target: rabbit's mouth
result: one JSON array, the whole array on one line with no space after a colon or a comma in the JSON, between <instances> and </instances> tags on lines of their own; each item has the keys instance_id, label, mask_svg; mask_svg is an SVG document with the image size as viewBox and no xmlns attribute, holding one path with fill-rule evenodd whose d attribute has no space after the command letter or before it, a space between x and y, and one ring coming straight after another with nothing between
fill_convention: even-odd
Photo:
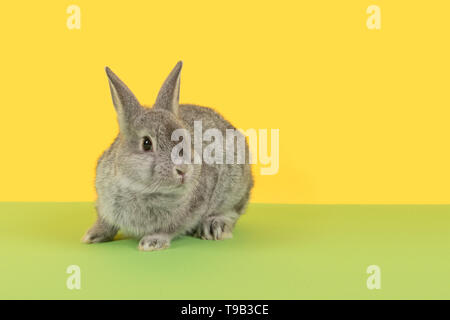
<instances>
[{"instance_id":1,"label":"rabbit's mouth","mask_svg":"<svg viewBox=\"0 0 450 320\"><path fill-rule=\"evenodd\" d=\"M183 177L179 178L176 185L177 187L181 187L181 188L185 186L186 186L187 182L186 179L187 181L186 177Z\"/></svg>"}]
</instances>

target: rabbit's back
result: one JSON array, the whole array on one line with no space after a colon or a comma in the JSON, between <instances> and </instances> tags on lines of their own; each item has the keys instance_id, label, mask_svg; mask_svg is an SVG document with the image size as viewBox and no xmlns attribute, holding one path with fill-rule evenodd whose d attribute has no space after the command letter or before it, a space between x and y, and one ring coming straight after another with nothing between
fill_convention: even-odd
<instances>
[{"instance_id":1,"label":"rabbit's back","mask_svg":"<svg viewBox=\"0 0 450 320\"><path fill-rule=\"evenodd\" d=\"M203 187L205 194L210 194L208 209L205 215L213 215L219 212L234 212L240 215L244 211L250 195L250 191L253 186L253 179L251 169L249 162L249 147L245 139L245 150L238 150L238 143L234 151L234 161L232 164L218 163L208 164L203 161L201 179L200 188ZM246 138L229 122L213 109L196 105L190 105L186 104L179 107L180 117L185 123L191 132L191 135L194 135L193 129L195 121L201 121L202 129L202 133L209 129L217 129L222 133L223 141L223 151L225 160L227 130L231 129L244 139ZM245 152L245 163L241 164L236 163L238 152ZM203 142L203 150L211 142ZM205 190L208 188L212 188L212 190Z\"/></svg>"}]
</instances>

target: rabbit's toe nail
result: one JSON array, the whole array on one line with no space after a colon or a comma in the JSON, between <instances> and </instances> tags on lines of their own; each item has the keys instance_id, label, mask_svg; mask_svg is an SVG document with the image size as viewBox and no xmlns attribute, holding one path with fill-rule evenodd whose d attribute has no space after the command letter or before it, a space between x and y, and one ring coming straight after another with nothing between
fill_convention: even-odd
<instances>
[{"instance_id":1,"label":"rabbit's toe nail","mask_svg":"<svg viewBox=\"0 0 450 320\"><path fill-rule=\"evenodd\" d=\"M223 222L216 220L214 220L211 224L211 233L213 236L214 240L220 240L222 237L223 230L225 225Z\"/></svg>"},{"instance_id":2,"label":"rabbit's toe nail","mask_svg":"<svg viewBox=\"0 0 450 320\"><path fill-rule=\"evenodd\" d=\"M205 240L219 240L228 239L232 237L231 231L226 222L219 218L214 218L208 220L203 223L202 230L201 238Z\"/></svg>"},{"instance_id":3,"label":"rabbit's toe nail","mask_svg":"<svg viewBox=\"0 0 450 320\"><path fill-rule=\"evenodd\" d=\"M88 244L95 243L97 238L99 237L93 234L87 233L83 236L82 241L82 242Z\"/></svg>"}]
</instances>

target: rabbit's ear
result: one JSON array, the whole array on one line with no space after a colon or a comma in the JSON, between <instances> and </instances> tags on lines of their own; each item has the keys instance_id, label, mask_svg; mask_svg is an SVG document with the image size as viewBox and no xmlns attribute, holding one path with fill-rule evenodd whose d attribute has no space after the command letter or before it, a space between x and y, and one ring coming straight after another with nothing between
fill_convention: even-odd
<instances>
[{"instance_id":1,"label":"rabbit's ear","mask_svg":"<svg viewBox=\"0 0 450 320\"><path fill-rule=\"evenodd\" d=\"M107 74L111 92L113 103L117 113L118 117L119 126L121 131L127 131L129 127L130 120L138 114L141 107L137 99L128 87L107 67L105 69Z\"/></svg>"},{"instance_id":2,"label":"rabbit's ear","mask_svg":"<svg viewBox=\"0 0 450 320\"><path fill-rule=\"evenodd\" d=\"M182 66L182 61L179 61L169 75L163 84L158 94L154 107L157 109L163 109L171 112L176 115L178 114L179 101L180 81L180 73Z\"/></svg>"}]
</instances>

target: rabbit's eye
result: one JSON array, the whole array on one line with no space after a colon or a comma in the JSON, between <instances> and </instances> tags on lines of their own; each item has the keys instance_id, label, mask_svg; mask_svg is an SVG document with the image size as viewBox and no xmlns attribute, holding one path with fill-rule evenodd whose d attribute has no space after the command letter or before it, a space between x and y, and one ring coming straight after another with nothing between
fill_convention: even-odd
<instances>
[{"instance_id":1,"label":"rabbit's eye","mask_svg":"<svg viewBox=\"0 0 450 320\"><path fill-rule=\"evenodd\" d=\"M150 138L146 136L146 137L143 138L143 144L142 144L144 152L145 151L153 151L153 147L152 142Z\"/></svg>"}]
</instances>

